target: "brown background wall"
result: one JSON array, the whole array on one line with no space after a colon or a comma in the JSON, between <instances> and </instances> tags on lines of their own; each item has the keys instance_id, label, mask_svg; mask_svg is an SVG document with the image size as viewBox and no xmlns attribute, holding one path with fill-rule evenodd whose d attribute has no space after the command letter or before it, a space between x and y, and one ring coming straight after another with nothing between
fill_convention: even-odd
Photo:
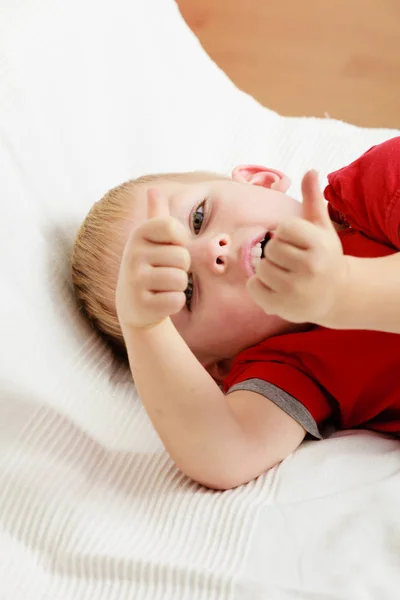
<instances>
[{"instance_id":1,"label":"brown background wall","mask_svg":"<svg viewBox=\"0 0 400 600\"><path fill-rule=\"evenodd\" d=\"M238 86L251 94L264 105L284 115L328 116L364 126L400 128L400 0L177 0L182 14L209 54Z\"/></svg>"}]
</instances>

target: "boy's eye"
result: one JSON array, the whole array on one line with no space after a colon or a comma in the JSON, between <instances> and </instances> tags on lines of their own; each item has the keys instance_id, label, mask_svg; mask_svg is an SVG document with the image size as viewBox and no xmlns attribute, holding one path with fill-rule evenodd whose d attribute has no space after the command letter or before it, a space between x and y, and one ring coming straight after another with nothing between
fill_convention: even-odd
<instances>
[{"instance_id":1,"label":"boy's eye","mask_svg":"<svg viewBox=\"0 0 400 600\"><path fill-rule=\"evenodd\" d=\"M198 234L202 226L204 218L204 207L206 200L204 200L196 209L192 214L192 219L193 229L195 234Z\"/></svg>"},{"instance_id":2,"label":"boy's eye","mask_svg":"<svg viewBox=\"0 0 400 600\"><path fill-rule=\"evenodd\" d=\"M186 306L189 312L191 311L191 304L194 288L193 280L191 274L189 274L188 277L188 283L187 287L185 291L186 299Z\"/></svg>"}]
</instances>

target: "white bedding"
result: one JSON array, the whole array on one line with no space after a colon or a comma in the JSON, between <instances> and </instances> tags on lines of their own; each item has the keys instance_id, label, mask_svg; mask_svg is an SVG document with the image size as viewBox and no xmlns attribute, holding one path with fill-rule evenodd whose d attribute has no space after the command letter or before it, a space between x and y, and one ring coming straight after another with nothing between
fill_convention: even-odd
<instances>
[{"instance_id":1,"label":"white bedding","mask_svg":"<svg viewBox=\"0 0 400 600\"><path fill-rule=\"evenodd\" d=\"M250 484L226 493L209 491L183 477L169 460L142 407L127 372L76 311L67 264L75 232L88 207L110 187L127 178L154 171L207 168L227 173L238 162L263 163L284 170L293 177L293 193L298 195L301 175L312 166L324 175L351 160L372 145L400 132L362 129L331 120L280 117L235 88L209 58L182 19L173 0L2 0L0 32L0 267L1 278L0 443L0 600L294 600L382 600L398 598L400 586L400 442L368 432L347 432L324 441L306 443L279 466Z\"/></svg>"}]
</instances>

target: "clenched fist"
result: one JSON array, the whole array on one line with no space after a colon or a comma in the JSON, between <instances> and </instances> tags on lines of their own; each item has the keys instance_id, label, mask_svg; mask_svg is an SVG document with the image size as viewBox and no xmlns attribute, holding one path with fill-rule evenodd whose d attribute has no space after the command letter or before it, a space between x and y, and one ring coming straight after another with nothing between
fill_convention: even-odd
<instances>
[{"instance_id":1,"label":"clenched fist","mask_svg":"<svg viewBox=\"0 0 400 600\"><path fill-rule=\"evenodd\" d=\"M188 282L188 271L190 264L190 255L184 244L189 234L179 221L170 216L167 197L159 190L149 189L147 195L148 219L132 231L125 247L122 258L116 292L116 307L120 323L138 328L151 327L159 323L171 315L180 311L186 300L185 292Z\"/></svg>"},{"instance_id":2,"label":"clenched fist","mask_svg":"<svg viewBox=\"0 0 400 600\"><path fill-rule=\"evenodd\" d=\"M247 282L247 289L255 301L269 314L275 314L288 321L295 323L314 323L329 327L335 326L335 316L348 281L348 257L343 254L342 245L328 214L324 199L319 187L317 172L309 171L304 177L302 182L303 204L303 218L294 218L282 222L275 231L272 239L265 248L265 258L259 262L254 276Z\"/></svg>"}]
</instances>

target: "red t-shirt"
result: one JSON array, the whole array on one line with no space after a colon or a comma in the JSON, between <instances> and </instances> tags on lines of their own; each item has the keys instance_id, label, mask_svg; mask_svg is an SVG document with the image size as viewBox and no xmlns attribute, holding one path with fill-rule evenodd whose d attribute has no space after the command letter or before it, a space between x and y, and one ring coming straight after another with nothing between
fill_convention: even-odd
<instances>
[{"instance_id":1,"label":"red t-shirt","mask_svg":"<svg viewBox=\"0 0 400 600\"><path fill-rule=\"evenodd\" d=\"M400 335L373 331L335 330L313 325L308 331L272 337L240 353L234 360L231 371L224 382L225 393L244 388L262 394L278 405L302 425L308 433L317 438L323 437L334 429L346 429L359 427L400 434ZM339 234L345 254L362 257L379 257L400 251L400 136L372 148L353 163L329 175L325 194L331 219L346 226Z\"/></svg>"}]
</instances>

